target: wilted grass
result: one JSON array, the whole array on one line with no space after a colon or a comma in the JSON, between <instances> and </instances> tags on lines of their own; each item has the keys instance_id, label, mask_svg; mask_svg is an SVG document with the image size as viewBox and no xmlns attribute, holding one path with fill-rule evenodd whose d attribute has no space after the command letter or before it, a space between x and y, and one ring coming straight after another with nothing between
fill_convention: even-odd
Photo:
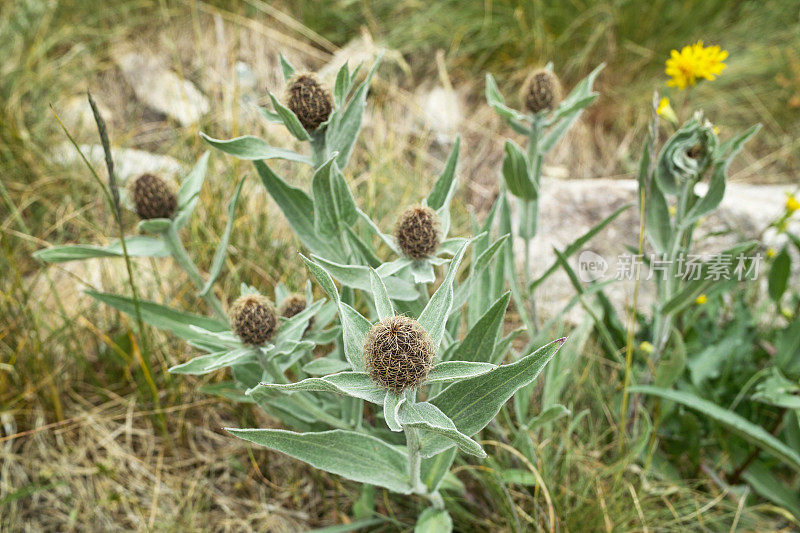
<instances>
[{"instance_id":1,"label":"wilted grass","mask_svg":"<svg viewBox=\"0 0 800 533\"><path fill-rule=\"evenodd\" d=\"M590 117L614 135L638 126L639 107L657 78L667 49L694 38L714 39L749 61L758 82L733 61L724 78L699 93L720 110L725 101L714 93L730 88L738 105L724 120L751 122L755 112L775 136L794 135L797 124L780 111L781 99L800 83L786 70L789 87L772 87L770 79L797 59L774 44L795 39L781 10L761 12L749 3L733 8L722 2L690 3L687 16L664 1L661 16L633 17L636 7L611 4L489 3L334 2L324 14L309 1L284 5L301 23L255 0L231 6L221 2L116 2L99 10L96 1L16 1L0 9L0 150L0 317L0 529L210 529L289 531L351 520L357 487L280 455L247 446L219 431L226 425L273 425L247 406L211 398L197 389L222 377L171 380L165 368L189 358L189 347L151 329L135 333L135 324L77 292L88 287L124 287L124 269L114 260L44 269L29 254L49 243L96 242L113 238L113 220L84 166L64 167L49 160L52 147L65 141L48 106L60 113L66 100L90 88L112 112L111 139L114 145L155 151L191 164L204 148L196 132L274 134L238 106L236 86L209 88L214 110L198 127L184 128L144 111L109 59L109 50L119 43L151 44L169 58L174 69L197 82L208 69L272 57L278 41L317 65L335 46L315 36L308 27L340 45L356 34L362 16L371 30L405 52L419 79L433 75L432 50L445 48L454 81L470 84L472 104L480 100L483 70L491 70L510 83L518 82L525 67L551 57L570 81L601 60L611 62L601 88L605 95ZM458 530L527 530L548 525L546 490L562 530L727 529L735 522L745 529L761 529L770 516L703 480L691 488L678 481L645 477L634 455L618 455L615 396L620 370L588 348L565 394L574 416L556 424L552 433L531 435L539 461L528 465L506 447L507 420L483 435L494 459L486 463L461 462L456 473L468 492L447 492ZM298 289L307 277L296 258L296 244L248 166L215 154L205 189L185 239L200 265L208 265L225 222L224 206L239 176L249 174L231 240L231 254L223 275L223 296L234 294L241 281L268 288L279 281ZM408 113L409 80L388 71L373 92L371 119L351 178L364 207L388 228L399 205L411 204L440 170L444 151L424 132L398 129L396 118ZM166 260L136 262L137 283L146 297L187 309L202 309L185 278ZM376 508L391 520L381 527L386 531L409 529L419 501L376 492ZM494 134L478 122L467 125L463 169L487 168L483 150ZM137 363L138 335L148 335L162 408L153 406ZM795 167L785 147L773 139L764 143L764 167L778 173ZM509 468L542 475L543 487L503 479L499 472ZM774 29L760 45L745 42L744 21ZM285 166L278 167L295 183L309 178ZM458 211L455 227L468 229L468 209ZM474 193L473 174L464 171L464 188ZM734 40L730 44L709 37L713 32ZM128 214L123 223L132 232L136 221ZM701 27L698 9L708 10Z\"/></svg>"}]
</instances>

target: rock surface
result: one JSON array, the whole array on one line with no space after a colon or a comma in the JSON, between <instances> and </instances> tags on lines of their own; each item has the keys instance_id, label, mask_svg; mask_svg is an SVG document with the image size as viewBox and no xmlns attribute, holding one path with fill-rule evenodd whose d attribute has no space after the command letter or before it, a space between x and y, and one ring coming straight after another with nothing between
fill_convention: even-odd
<instances>
[{"instance_id":1,"label":"rock surface","mask_svg":"<svg viewBox=\"0 0 800 533\"><path fill-rule=\"evenodd\" d=\"M208 100L193 83L178 76L175 72L164 67L161 60L157 57L130 51L114 53L114 59L139 100L152 109L176 120L180 125L185 127L197 123L203 115L209 111L210 105Z\"/></svg>"},{"instance_id":2,"label":"rock surface","mask_svg":"<svg viewBox=\"0 0 800 533\"><path fill-rule=\"evenodd\" d=\"M168 179L174 179L185 170L184 164L173 158L135 149L111 148L116 175L122 184L132 177L147 173L157 174ZM65 165L83 164L81 157L71 143L67 142L58 146L53 150L52 157L53 162ZM83 144L79 146L81 151L101 176L105 176L105 161L103 147L98 144Z\"/></svg>"},{"instance_id":3,"label":"rock surface","mask_svg":"<svg viewBox=\"0 0 800 533\"><path fill-rule=\"evenodd\" d=\"M530 261L532 280L544 273L557 260L553 248L562 250L624 204L633 204L570 259L570 265L578 271L580 253L587 251L596 254L605 261L607 269L596 278L602 281L622 277L620 270L625 260L619 256L631 256L626 247L636 248L638 244L639 222L637 203L637 182L633 180L596 179L588 180L562 180L544 178L541 185L539 229L532 246ZM783 238L771 231L763 232L783 211L786 191L791 190L792 186L774 186L729 184L723 202L717 211L702 219L695 239L696 253L714 255L743 240L759 239L766 248L783 246ZM576 293L566 275L560 269L537 289L535 296L540 314L547 317L559 312ZM620 282L611 284L605 291L617 309L621 310L632 301L635 281L624 279ZM645 268L640 277L639 308L646 311L654 301L653 282L647 280L648 273ZM524 242L518 238L514 244L515 261L521 271L524 264ZM576 321L584 314L577 304L567 316L569 321ZM800 221L796 217L790 229L800 233ZM512 214L517 222L516 206L512 205ZM646 244L645 254L653 252ZM758 279L764 282L763 269Z\"/></svg>"}]
</instances>

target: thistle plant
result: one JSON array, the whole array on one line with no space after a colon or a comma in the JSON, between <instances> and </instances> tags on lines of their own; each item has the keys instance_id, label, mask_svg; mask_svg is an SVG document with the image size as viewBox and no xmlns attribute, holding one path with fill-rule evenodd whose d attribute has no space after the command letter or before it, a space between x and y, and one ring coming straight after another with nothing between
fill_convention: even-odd
<instances>
[{"instance_id":1,"label":"thistle plant","mask_svg":"<svg viewBox=\"0 0 800 533\"><path fill-rule=\"evenodd\" d=\"M552 63L543 68L532 71L523 85L520 97L524 110L517 110L507 106L492 75L487 73L485 95L488 104L518 133L526 137L527 145L524 149L512 140L506 140L504 159L502 168L503 182L497 202L507 204L509 195L517 200L519 211L519 224L512 228L506 228L524 242L524 266L522 280L517 277L510 246L507 251L507 273L517 307L521 317L530 334L538 330L535 305L535 289L552 271L536 280L531 280L531 243L537 232L539 205L539 191L544 157L566 133L584 111L599 95L591 90L594 80L605 65L600 65L574 87L568 96L561 100L561 83L553 71ZM504 206L499 211L500 215L508 206Z\"/></svg>"}]
</instances>

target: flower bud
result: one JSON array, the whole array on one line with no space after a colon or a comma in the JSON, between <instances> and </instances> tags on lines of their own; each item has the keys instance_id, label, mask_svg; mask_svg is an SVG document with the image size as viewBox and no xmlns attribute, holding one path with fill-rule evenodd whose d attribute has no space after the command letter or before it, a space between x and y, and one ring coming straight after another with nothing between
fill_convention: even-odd
<instances>
[{"instance_id":1,"label":"flower bud","mask_svg":"<svg viewBox=\"0 0 800 533\"><path fill-rule=\"evenodd\" d=\"M305 296L297 293L292 293L285 298L281 303L278 310L279 315L287 319L291 318L306 309L307 305L307 301ZM310 328L314 322L314 318L313 316L309 319L307 328Z\"/></svg>"},{"instance_id":2,"label":"flower bud","mask_svg":"<svg viewBox=\"0 0 800 533\"><path fill-rule=\"evenodd\" d=\"M371 379L379 385L396 393L419 386L426 378L431 368L436 349L430 336L416 320L403 316L394 316L382 320L374 325L366 336L364 347L364 361Z\"/></svg>"},{"instance_id":3,"label":"flower bud","mask_svg":"<svg viewBox=\"0 0 800 533\"><path fill-rule=\"evenodd\" d=\"M266 297L256 294L250 294L239 297L234 303L231 309L231 328L243 343L259 347L271 339L277 328L277 319L273 305Z\"/></svg>"},{"instance_id":4,"label":"flower bud","mask_svg":"<svg viewBox=\"0 0 800 533\"><path fill-rule=\"evenodd\" d=\"M441 223L435 211L429 207L417 205L407 208L398 219L395 229L395 237L400 248L407 257L416 260L424 259L434 253L440 245Z\"/></svg>"},{"instance_id":5,"label":"flower bud","mask_svg":"<svg viewBox=\"0 0 800 533\"><path fill-rule=\"evenodd\" d=\"M333 105L330 93L320 81L312 74L302 73L294 76L288 83L286 98L287 106L297 117L305 129L310 132L315 130L329 118Z\"/></svg>"},{"instance_id":6,"label":"flower bud","mask_svg":"<svg viewBox=\"0 0 800 533\"><path fill-rule=\"evenodd\" d=\"M558 104L561 99L561 85L556 75L551 71L547 69L538 69L531 73L523 86L522 98L525 106L531 113L538 113L545 110L552 110Z\"/></svg>"},{"instance_id":7,"label":"flower bud","mask_svg":"<svg viewBox=\"0 0 800 533\"><path fill-rule=\"evenodd\" d=\"M171 186L164 180L152 174L143 174L134 180L129 187L132 200L138 216L142 219L171 218L175 213L177 206L176 196Z\"/></svg>"}]
</instances>

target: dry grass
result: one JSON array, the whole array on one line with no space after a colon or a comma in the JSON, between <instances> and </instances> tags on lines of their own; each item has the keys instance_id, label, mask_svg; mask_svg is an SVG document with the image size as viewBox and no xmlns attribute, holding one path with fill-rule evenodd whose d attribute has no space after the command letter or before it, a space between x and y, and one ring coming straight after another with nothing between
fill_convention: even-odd
<instances>
[{"instance_id":1,"label":"dry grass","mask_svg":"<svg viewBox=\"0 0 800 533\"><path fill-rule=\"evenodd\" d=\"M25 21L21 14L28 3L20 1L0 15L3 31L21 23L27 37L14 45L14 60L0 67L5 104L0 125L3 206L0 217L0 405L0 529L36 531L95 530L293 531L350 521L358 486L320 473L282 455L253 448L224 434L221 427L247 425L276 426L253 408L205 396L197 389L222 377L170 378L165 369L188 358L192 349L150 328L146 333L160 393L157 407L149 396L139 370L133 323L79 293L84 288L124 291L124 269L114 261L96 261L43 268L29 254L48 243L105 242L113 237L110 218L84 167L65 167L47 160L50 149L64 140L46 106L51 101L59 112L72 97L89 88L109 112L112 144L167 154L190 164L205 147L197 135L199 128L221 138L251 132L283 146L289 143L282 130L266 125L240 104L243 89L232 74L237 61L248 62L256 75L259 95L279 86L277 50L311 69L323 65L338 49L290 17L258 1L230 10L203 2L123 3L98 13L83 1L44 4ZM575 385L575 408L590 409L589 423L533 438L542 455L541 471L564 530L721 529L736 519L743 528L759 529L760 509L745 506L704 484L701 491L673 482L654 482L637 471L633 457L616 457L615 424L610 402L619 370L590 358ZM369 119L352 164L352 183L364 207L390 229L400 206L416 203L441 168L447 149L424 124L421 107L402 63L391 61L381 72L370 100ZM296 244L280 214L254 178L245 185L220 296L232 296L242 281L267 288L280 281L297 290L306 279L295 258ZM446 494L458 527L488 531L542 528L550 512L540 492L496 479L497 466L528 467L502 445L487 443L498 464L461 463L456 472L469 491ZM183 128L142 106L111 60L118 45L151 50L175 71L198 84L212 101L212 113L197 127ZM492 199L502 153L496 134L509 135L485 106L476 104L475 86L457 87L471 105L461 128L464 140L461 168L463 205L453 222L456 228L468 228L468 210L482 211ZM200 205L186 237L200 265L208 265L225 221L222 211L237 179L252 168L215 153ZM616 170L606 155L611 146L626 147L636 140L607 138L587 119L550 161L572 177L603 174ZM186 279L166 260L136 262L137 282L144 296L188 310L199 306ZM421 503L377 492L376 509L390 518L383 530L408 530ZM277 166L291 181L301 184L308 174L292 175L290 164ZM78 132L84 142L96 142L91 128ZM126 215L126 228L134 229L134 217Z\"/></svg>"}]
</instances>

